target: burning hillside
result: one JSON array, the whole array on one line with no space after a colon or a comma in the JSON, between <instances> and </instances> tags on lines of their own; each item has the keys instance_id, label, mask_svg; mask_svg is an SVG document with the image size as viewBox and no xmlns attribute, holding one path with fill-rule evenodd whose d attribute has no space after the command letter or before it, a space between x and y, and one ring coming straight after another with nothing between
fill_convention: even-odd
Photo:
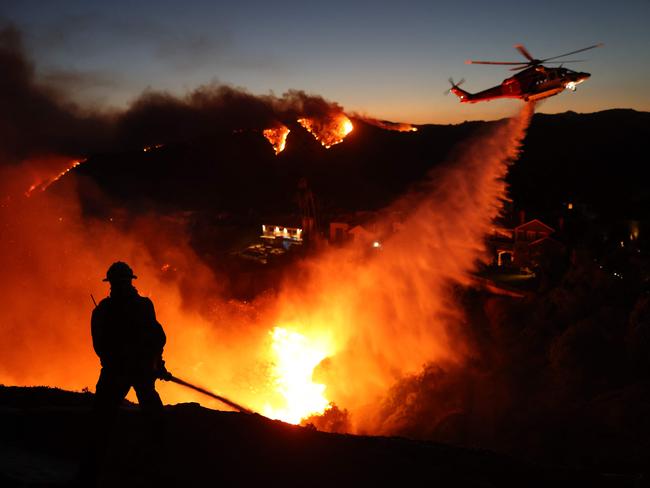
<instances>
[{"instance_id":1,"label":"burning hillside","mask_svg":"<svg viewBox=\"0 0 650 488\"><path fill-rule=\"evenodd\" d=\"M329 149L333 145L341 143L344 139L353 129L352 122L343 113L339 113L320 118L301 118L297 121L317 139L324 147Z\"/></svg>"},{"instance_id":2,"label":"burning hillside","mask_svg":"<svg viewBox=\"0 0 650 488\"><path fill-rule=\"evenodd\" d=\"M35 176L35 181L28 189L25 193L26 196L31 196L32 193L36 191L44 191L52 184L59 180L72 170L84 162L85 162L85 159L79 159L57 158L46 158L45 168L40 170L48 175L46 176ZM58 173L55 173L53 176L49 176L54 167L59 166L65 168ZM38 159L33 166L28 163L26 166L27 168L34 167L38 167ZM57 159L61 159L63 161L56 161Z\"/></svg>"},{"instance_id":3,"label":"burning hillside","mask_svg":"<svg viewBox=\"0 0 650 488\"><path fill-rule=\"evenodd\" d=\"M290 131L286 126L280 126L282 127L267 129L263 130L263 136L267 139L274 149L276 156L280 153L285 149L286 145L286 140L288 135Z\"/></svg>"}]
</instances>

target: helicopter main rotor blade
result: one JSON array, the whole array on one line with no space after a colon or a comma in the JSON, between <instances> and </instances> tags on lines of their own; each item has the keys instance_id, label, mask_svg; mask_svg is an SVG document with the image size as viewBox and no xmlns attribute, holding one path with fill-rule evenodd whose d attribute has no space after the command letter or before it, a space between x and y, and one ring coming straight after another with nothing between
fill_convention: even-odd
<instances>
[{"instance_id":1,"label":"helicopter main rotor blade","mask_svg":"<svg viewBox=\"0 0 650 488\"><path fill-rule=\"evenodd\" d=\"M499 65L527 65L526 63L520 62L503 62L487 61L483 61L467 60L466 59L465 64L478 64Z\"/></svg>"},{"instance_id":2,"label":"helicopter main rotor blade","mask_svg":"<svg viewBox=\"0 0 650 488\"><path fill-rule=\"evenodd\" d=\"M531 62L535 62L536 61L523 45L524 44L518 44L514 46L519 52Z\"/></svg>"},{"instance_id":3,"label":"helicopter main rotor blade","mask_svg":"<svg viewBox=\"0 0 650 488\"><path fill-rule=\"evenodd\" d=\"M550 61L547 63L552 64L557 63L561 64L568 63L574 63L585 62L588 60L566 60L562 61Z\"/></svg>"},{"instance_id":4,"label":"helicopter main rotor blade","mask_svg":"<svg viewBox=\"0 0 650 488\"><path fill-rule=\"evenodd\" d=\"M594 45L574 51L560 55L547 58L541 61L541 62L545 62L562 57L581 52L599 47L603 46L604 44L605 43L601 43Z\"/></svg>"}]
</instances>

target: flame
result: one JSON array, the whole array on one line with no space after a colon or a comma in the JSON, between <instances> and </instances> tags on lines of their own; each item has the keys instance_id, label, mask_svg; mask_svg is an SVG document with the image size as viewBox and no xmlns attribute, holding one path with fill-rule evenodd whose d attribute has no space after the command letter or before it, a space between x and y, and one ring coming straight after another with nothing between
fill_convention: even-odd
<instances>
[{"instance_id":1,"label":"flame","mask_svg":"<svg viewBox=\"0 0 650 488\"><path fill-rule=\"evenodd\" d=\"M301 118L297 121L317 139L324 147L329 148L334 145L342 142L347 135L353 130L353 125L349 118L344 113L340 113L323 119L317 119Z\"/></svg>"},{"instance_id":2,"label":"flame","mask_svg":"<svg viewBox=\"0 0 650 488\"><path fill-rule=\"evenodd\" d=\"M274 149L276 156L285 149L286 145L286 140L290 130L289 128L283 125L283 126L275 128L271 128L263 130L263 134L266 139L270 142Z\"/></svg>"},{"instance_id":3,"label":"flame","mask_svg":"<svg viewBox=\"0 0 650 488\"><path fill-rule=\"evenodd\" d=\"M281 395L284 404L283 408L273 408L270 404L266 404L263 411L266 416L293 424L297 424L305 417L322 414L330 404L325 395L325 385L312 382L313 370L325 359L332 354L330 346L324 341L309 339L303 334L280 327L275 327L270 333L273 340L272 347L274 358L274 365L273 372L276 391Z\"/></svg>"},{"instance_id":4,"label":"flame","mask_svg":"<svg viewBox=\"0 0 650 488\"><path fill-rule=\"evenodd\" d=\"M40 178L34 183L33 183L25 193L25 196L30 197L34 191L39 190L42 192L46 190L51 184L57 181L74 168L86 161L86 159L79 160L75 159L73 160L69 160L66 168L54 176L52 177Z\"/></svg>"}]
</instances>

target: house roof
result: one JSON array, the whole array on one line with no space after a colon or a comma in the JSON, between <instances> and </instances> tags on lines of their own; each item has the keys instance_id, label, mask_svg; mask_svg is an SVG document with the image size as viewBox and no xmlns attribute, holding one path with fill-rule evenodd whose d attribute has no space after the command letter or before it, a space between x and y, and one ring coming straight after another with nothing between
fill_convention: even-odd
<instances>
[{"instance_id":1,"label":"house roof","mask_svg":"<svg viewBox=\"0 0 650 488\"><path fill-rule=\"evenodd\" d=\"M348 230L349 233L354 235L357 236L367 238L372 238L374 234L369 231L364 227L361 225L357 225Z\"/></svg>"},{"instance_id":2,"label":"house roof","mask_svg":"<svg viewBox=\"0 0 650 488\"><path fill-rule=\"evenodd\" d=\"M537 219L532 220L527 222L516 227L515 226L515 231L528 231L543 232L552 233L556 230Z\"/></svg>"}]
</instances>

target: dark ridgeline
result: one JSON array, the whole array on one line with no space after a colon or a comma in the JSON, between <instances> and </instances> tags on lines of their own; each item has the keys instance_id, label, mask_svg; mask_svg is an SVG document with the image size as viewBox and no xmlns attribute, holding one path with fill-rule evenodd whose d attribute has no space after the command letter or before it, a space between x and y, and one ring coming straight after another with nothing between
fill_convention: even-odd
<instances>
[{"instance_id":1,"label":"dark ridgeline","mask_svg":"<svg viewBox=\"0 0 650 488\"><path fill-rule=\"evenodd\" d=\"M381 208L425 175L428 170L444 158L455 142L465 139L479 124L475 123L452 126L425 127L415 133L403 133L384 130L353 119L354 129L343 142L326 149L297 123L289 124L290 129L285 150L276 157L270 144L258 130L216 133L208 140L176 141L147 153L141 149L93 156L75 173L89 177L120 203L127 206L146 200L151 206L174 210L223 211L244 214L251 209L269 214L295 211L295 195L299 178L306 177L322 204L328 207L352 210Z\"/></svg>"},{"instance_id":2,"label":"dark ridgeline","mask_svg":"<svg viewBox=\"0 0 650 488\"><path fill-rule=\"evenodd\" d=\"M591 206L596 213L616 218L623 216L630 218L647 219L650 211L650 187L644 177L647 164L645 142L650 136L650 113L624 109L615 109L588 114L569 112L554 115L536 114L525 141L523 153L519 161L511 168L509 178L513 200L522 207L534 213L544 215L561 203L572 202Z\"/></svg>"},{"instance_id":3,"label":"dark ridgeline","mask_svg":"<svg viewBox=\"0 0 650 488\"><path fill-rule=\"evenodd\" d=\"M312 487L383 486L390 483L394 486L514 487L631 487L636 480L633 476L597 474L586 470L546 467L487 451L393 437L354 436L319 432L312 428L294 426L255 415L213 411L194 404L166 406L168 445L164 458L139 448L146 438L139 426L140 421L132 405L126 406L114 430L115 441L109 446L106 463L99 477L99 486L139 487L144 486L176 487L227 486ZM92 402L92 395L39 387L25 388L0 386L0 425L3 429L3 451L11 455L19 453L11 470L0 466L0 485L10 487L65 486L74 470L84 435L82 418Z\"/></svg>"},{"instance_id":4,"label":"dark ridgeline","mask_svg":"<svg viewBox=\"0 0 650 488\"><path fill-rule=\"evenodd\" d=\"M73 172L89 177L122 206L141 204L169 210L224 211L246 215L251 209L262 214L295 212L295 193L298 180L306 176L324 209L364 210L382 208L424 177L428 170L440 164L474 134L492 123L471 122L455 125L424 125L416 132L388 131L353 118L354 129L341 144L325 149L297 123L285 122L291 129L285 150L277 156L259 129L216 130L209 136L167 141L168 145L145 153L142 147L95 155ZM650 133L650 114L631 110L610 110L591 114L535 114L520 158L511 170L508 179L515 205L548 220L567 202L583 204L604 216L645 218L649 204L648 186L644 184L642 156Z\"/></svg>"}]
</instances>

